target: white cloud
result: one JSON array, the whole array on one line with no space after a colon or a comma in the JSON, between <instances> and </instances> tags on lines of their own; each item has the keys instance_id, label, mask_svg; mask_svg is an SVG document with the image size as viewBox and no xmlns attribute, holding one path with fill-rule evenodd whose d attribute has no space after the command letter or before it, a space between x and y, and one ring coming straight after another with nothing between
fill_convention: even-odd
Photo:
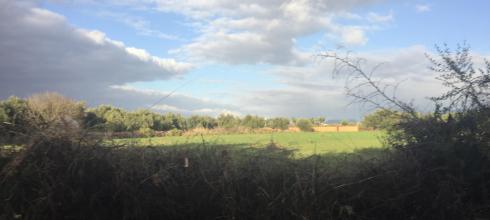
<instances>
[{"instance_id":1,"label":"white cloud","mask_svg":"<svg viewBox=\"0 0 490 220\"><path fill-rule=\"evenodd\" d=\"M427 4L419 4L415 5L415 10L420 13L427 12L431 11L431 5Z\"/></svg>"},{"instance_id":2,"label":"white cloud","mask_svg":"<svg viewBox=\"0 0 490 220\"><path fill-rule=\"evenodd\" d=\"M157 105L152 108L152 109L159 110L165 112L175 112L179 113L188 111L189 110L182 109L175 106L168 105L164 104L160 104L162 105Z\"/></svg>"},{"instance_id":3,"label":"white cloud","mask_svg":"<svg viewBox=\"0 0 490 220\"><path fill-rule=\"evenodd\" d=\"M360 27L343 27L340 32L341 38L343 43L347 45L363 45L367 43L367 38L366 38L364 30Z\"/></svg>"},{"instance_id":4,"label":"white cloud","mask_svg":"<svg viewBox=\"0 0 490 220\"><path fill-rule=\"evenodd\" d=\"M173 93L157 90L136 88L129 85L119 85L110 87L115 91L120 92L137 97L140 97L140 108L142 107L157 111L181 113L187 115L197 114L217 116L222 113L227 113L237 115L241 115L239 108L231 104L223 103L218 100L213 100L191 96L179 93ZM162 97L166 97L163 100Z\"/></svg>"},{"instance_id":5,"label":"white cloud","mask_svg":"<svg viewBox=\"0 0 490 220\"><path fill-rule=\"evenodd\" d=\"M221 108L213 109L209 108L193 109L192 110L188 109L184 109L169 105L164 104L162 105L157 105L151 110L155 110L165 112L169 112L178 113L186 115L207 115L215 117L219 116L221 114L240 116L241 116L244 115L239 112L233 111L226 109L219 109Z\"/></svg>"},{"instance_id":6,"label":"white cloud","mask_svg":"<svg viewBox=\"0 0 490 220\"><path fill-rule=\"evenodd\" d=\"M394 15L393 11L390 11L389 14L385 15L381 15L377 13L372 12L368 13L367 18L368 21L374 23L383 23L392 22L394 19Z\"/></svg>"},{"instance_id":7,"label":"white cloud","mask_svg":"<svg viewBox=\"0 0 490 220\"><path fill-rule=\"evenodd\" d=\"M352 0L347 1L325 0L299 0L293 1L271 0L256 0L236 1L226 0L208 1L186 0L161 0L156 2L160 10L180 13L190 18L200 30L200 35L189 44L173 52L185 54L193 60L206 61L214 61L235 64L249 64L266 63L280 65L303 65L307 63L309 57L305 51L301 51L296 44L295 39L318 33L326 33L331 35L341 43L349 46L364 45L368 40L365 33L368 27L345 25L334 22L337 17L345 17L346 11L352 8L367 4L378 2L377 0L370 1ZM390 15L384 16L372 14L371 20L390 20Z\"/></svg>"},{"instance_id":8,"label":"white cloud","mask_svg":"<svg viewBox=\"0 0 490 220\"><path fill-rule=\"evenodd\" d=\"M152 26L151 22L147 20L140 17L128 15L129 14L111 12L107 11L103 11L96 14L100 17L104 17L112 19L116 21L124 24L134 29L139 34L145 36L157 37L163 40L180 40L180 37L172 34L165 33L154 28Z\"/></svg>"}]
</instances>

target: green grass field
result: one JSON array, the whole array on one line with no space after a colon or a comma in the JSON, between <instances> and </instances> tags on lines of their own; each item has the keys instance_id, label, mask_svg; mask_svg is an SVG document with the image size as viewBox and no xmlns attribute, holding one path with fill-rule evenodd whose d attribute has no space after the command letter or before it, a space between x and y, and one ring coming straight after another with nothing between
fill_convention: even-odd
<instances>
[{"instance_id":1,"label":"green grass field","mask_svg":"<svg viewBox=\"0 0 490 220\"><path fill-rule=\"evenodd\" d=\"M302 155L306 155L337 152L351 152L357 149L370 148L378 148L382 146L381 141L384 132L372 131L366 131L362 132L347 132L343 133L315 132L285 132L270 134L239 134L217 135L191 136L172 136L166 137L144 138L125 139L117 140L126 143L131 143L136 145L145 146L151 145L158 146L192 145L205 143L211 145L232 145L248 147L265 147L273 140L277 145L291 149L296 149L298 154Z\"/></svg>"}]
</instances>

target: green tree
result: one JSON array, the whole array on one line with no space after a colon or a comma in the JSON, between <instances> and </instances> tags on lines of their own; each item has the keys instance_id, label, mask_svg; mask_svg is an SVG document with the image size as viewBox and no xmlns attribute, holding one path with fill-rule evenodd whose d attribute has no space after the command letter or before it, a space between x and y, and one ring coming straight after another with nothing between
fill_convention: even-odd
<instances>
[{"instance_id":1,"label":"green tree","mask_svg":"<svg viewBox=\"0 0 490 220\"><path fill-rule=\"evenodd\" d=\"M0 123L7 122L9 121L9 119L3 107L3 106L0 105Z\"/></svg>"},{"instance_id":2,"label":"green tree","mask_svg":"<svg viewBox=\"0 0 490 220\"><path fill-rule=\"evenodd\" d=\"M230 114L220 114L217 119L219 127L227 129L234 128L238 127L240 124L240 119Z\"/></svg>"},{"instance_id":3,"label":"green tree","mask_svg":"<svg viewBox=\"0 0 490 220\"><path fill-rule=\"evenodd\" d=\"M7 122L14 126L21 127L26 127L27 129L29 121L27 117L28 109L27 102L24 100L14 96L13 96L8 98L8 99L1 102L2 109L6 116Z\"/></svg>"},{"instance_id":4,"label":"green tree","mask_svg":"<svg viewBox=\"0 0 490 220\"><path fill-rule=\"evenodd\" d=\"M90 109L86 111L85 116L83 120L83 127L86 129L99 130L104 126L105 120L94 112L93 109Z\"/></svg>"},{"instance_id":5,"label":"green tree","mask_svg":"<svg viewBox=\"0 0 490 220\"><path fill-rule=\"evenodd\" d=\"M187 129L186 122L185 118L182 115L168 112L164 115L166 124L170 123L173 129L174 128L180 130L185 130Z\"/></svg>"},{"instance_id":6,"label":"green tree","mask_svg":"<svg viewBox=\"0 0 490 220\"><path fill-rule=\"evenodd\" d=\"M314 131L313 128L311 121L312 120L306 119L299 119L298 121L297 119L296 125L301 131L310 132Z\"/></svg>"},{"instance_id":7,"label":"green tree","mask_svg":"<svg viewBox=\"0 0 490 220\"><path fill-rule=\"evenodd\" d=\"M155 117L154 126L154 130L161 131L168 131L172 129L174 129L173 122L170 118L165 117L164 115L158 114Z\"/></svg>"},{"instance_id":8,"label":"green tree","mask_svg":"<svg viewBox=\"0 0 490 220\"><path fill-rule=\"evenodd\" d=\"M383 130L388 129L397 124L400 120L401 115L399 112L383 109L379 109L374 112L365 116L362 121L361 123L362 127L366 128L379 129Z\"/></svg>"},{"instance_id":9,"label":"green tree","mask_svg":"<svg viewBox=\"0 0 490 220\"><path fill-rule=\"evenodd\" d=\"M245 127L247 127L253 129L261 128L265 127L265 119L261 117L258 116L246 115L241 122L241 125Z\"/></svg>"},{"instance_id":10,"label":"green tree","mask_svg":"<svg viewBox=\"0 0 490 220\"><path fill-rule=\"evenodd\" d=\"M284 118L279 117L277 118L268 119L267 122L267 126L272 128L275 129L287 130L289 126L290 120L288 118Z\"/></svg>"},{"instance_id":11,"label":"green tree","mask_svg":"<svg viewBox=\"0 0 490 220\"><path fill-rule=\"evenodd\" d=\"M212 118L213 117L205 116L194 115L188 118L187 119L187 125L188 129L191 129L199 127L201 128L212 129L216 127L217 126L217 122L216 119Z\"/></svg>"},{"instance_id":12,"label":"green tree","mask_svg":"<svg viewBox=\"0 0 490 220\"><path fill-rule=\"evenodd\" d=\"M152 112L147 110L140 110L133 112L129 112L125 114L124 121L127 131L137 131L142 129L149 130L147 129L153 130L156 128L155 123L155 113Z\"/></svg>"},{"instance_id":13,"label":"green tree","mask_svg":"<svg viewBox=\"0 0 490 220\"><path fill-rule=\"evenodd\" d=\"M8 129L9 121L10 121L7 114L6 113L4 108L2 104L0 104L0 140L1 142L5 142L5 139L9 138L8 137Z\"/></svg>"},{"instance_id":14,"label":"green tree","mask_svg":"<svg viewBox=\"0 0 490 220\"><path fill-rule=\"evenodd\" d=\"M57 93L48 92L46 93L34 94L27 99L27 104L31 113L33 114L31 120L38 120L36 122L48 125L63 124L70 123L74 121L78 123L83 119L85 110L85 106L83 102L78 102L63 96Z\"/></svg>"},{"instance_id":15,"label":"green tree","mask_svg":"<svg viewBox=\"0 0 490 220\"><path fill-rule=\"evenodd\" d=\"M31 133L36 133L38 132L44 136L54 136L73 137L79 133L83 126L83 122L85 115L85 104L71 99L57 93L47 92L46 93L34 94L27 99L27 105L28 109L27 114L30 124Z\"/></svg>"},{"instance_id":16,"label":"green tree","mask_svg":"<svg viewBox=\"0 0 490 220\"><path fill-rule=\"evenodd\" d=\"M105 121L105 129L108 131L114 132L118 132L127 131L126 123L125 122L125 116L126 112L123 110L118 108L112 107L111 108L104 112L103 117Z\"/></svg>"},{"instance_id":17,"label":"green tree","mask_svg":"<svg viewBox=\"0 0 490 220\"><path fill-rule=\"evenodd\" d=\"M0 125L0 139L2 139L2 142L9 143L15 143L25 141L24 135L26 135L32 132L30 121L27 116L28 112L27 102L23 99L16 97L12 96L5 100L0 102L0 108L3 113L1 114L3 119Z\"/></svg>"},{"instance_id":18,"label":"green tree","mask_svg":"<svg viewBox=\"0 0 490 220\"><path fill-rule=\"evenodd\" d=\"M312 118L309 118L309 119L313 125L318 125L316 126L323 124L325 121L326 120L325 117L316 117Z\"/></svg>"}]
</instances>

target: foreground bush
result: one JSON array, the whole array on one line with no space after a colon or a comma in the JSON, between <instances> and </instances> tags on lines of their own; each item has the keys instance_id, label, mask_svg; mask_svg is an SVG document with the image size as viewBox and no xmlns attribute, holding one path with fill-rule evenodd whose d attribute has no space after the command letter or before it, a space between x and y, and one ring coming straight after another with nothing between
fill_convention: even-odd
<instances>
[{"instance_id":1,"label":"foreground bush","mask_svg":"<svg viewBox=\"0 0 490 220\"><path fill-rule=\"evenodd\" d=\"M371 149L358 153L317 156L301 159L292 159L291 152L272 145L265 149L246 149L229 146L199 146L156 148L108 147L57 139L38 141L19 154L3 167L1 175L0 197L1 219L19 218L24 219L471 219L475 217L488 216L489 163L486 157L472 163L466 155L455 154L445 159L458 159L454 164L467 163L462 167L449 167L446 161L423 163L410 154Z\"/></svg>"}]
</instances>

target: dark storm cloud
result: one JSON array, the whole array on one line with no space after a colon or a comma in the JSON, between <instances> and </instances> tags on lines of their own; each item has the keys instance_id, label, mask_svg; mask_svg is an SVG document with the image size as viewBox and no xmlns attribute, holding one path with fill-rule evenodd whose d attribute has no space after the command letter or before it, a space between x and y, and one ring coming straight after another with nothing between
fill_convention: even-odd
<instances>
[{"instance_id":1,"label":"dark storm cloud","mask_svg":"<svg viewBox=\"0 0 490 220\"><path fill-rule=\"evenodd\" d=\"M126 96L121 96L122 92L110 88L110 86L139 81L165 80L185 73L191 68L190 64L177 62L172 59L164 59L152 56L143 50L126 46L121 42L110 40L103 32L85 30L71 26L62 16L44 9L37 8L32 4L1 0L0 15L0 98L5 98L11 95L26 96L36 92L51 91L59 92L66 95L96 103L112 100L117 104L122 105L129 101Z\"/></svg>"}]
</instances>

